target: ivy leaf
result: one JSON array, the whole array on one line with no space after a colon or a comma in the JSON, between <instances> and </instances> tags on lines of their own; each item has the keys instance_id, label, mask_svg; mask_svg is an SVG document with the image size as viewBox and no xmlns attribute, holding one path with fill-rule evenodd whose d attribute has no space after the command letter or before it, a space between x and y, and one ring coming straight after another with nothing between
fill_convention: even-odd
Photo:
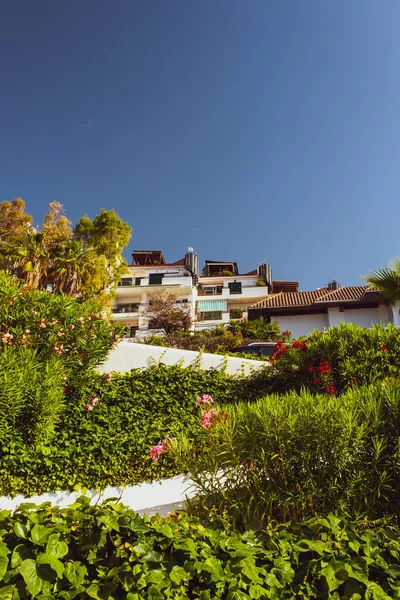
<instances>
[{"instance_id":1,"label":"ivy leaf","mask_svg":"<svg viewBox=\"0 0 400 600\"><path fill-rule=\"evenodd\" d=\"M27 588L30 594L34 597L39 594L43 586L43 582L37 571L37 566L35 561L31 559L27 559L22 562L19 570L25 582Z\"/></svg>"},{"instance_id":2,"label":"ivy leaf","mask_svg":"<svg viewBox=\"0 0 400 600\"><path fill-rule=\"evenodd\" d=\"M37 556L37 565L48 565L54 573L53 572L48 580L51 581L54 577L55 572L60 580L63 576L64 571L64 567L63 563L53 556L45 553L44 553ZM46 579L46 576L43 576L43 579ZM46 569L46 574L48 572Z\"/></svg>"},{"instance_id":3,"label":"ivy leaf","mask_svg":"<svg viewBox=\"0 0 400 600\"><path fill-rule=\"evenodd\" d=\"M1 580L7 571L8 563L8 558L5 556L0 556L0 580Z\"/></svg>"},{"instance_id":4,"label":"ivy leaf","mask_svg":"<svg viewBox=\"0 0 400 600\"><path fill-rule=\"evenodd\" d=\"M15 597L15 593L16 589L15 590L15 585L9 585L0 589L0 600L11 600Z\"/></svg>"},{"instance_id":5,"label":"ivy leaf","mask_svg":"<svg viewBox=\"0 0 400 600\"><path fill-rule=\"evenodd\" d=\"M55 558L61 558L65 556L68 552L68 547L67 543L63 541L59 541L59 534L52 534L49 538L47 543L46 550L46 554L52 555Z\"/></svg>"},{"instance_id":6,"label":"ivy leaf","mask_svg":"<svg viewBox=\"0 0 400 600\"><path fill-rule=\"evenodd\" d=\"M66 564L64 573L65 577L69 580L72 585L77 586L83 582L88 573L86 567L80 563L76 562L70 562Z\"/></svg>"},{"instance_id":7,"label":"ivy leaf","mask_svg":"<svg viewBox=\"0 0 400 600\"><path fill-rule=\"evenodd\" d=\"M22 524L18 522L14 524L14 531L17 536L22 538L26 538L28 532L27 527Z\"/></svg>"},{"instance_id":8,"label":"ivy leaf","mask_svg":"<svg viewBox=\"0 0 400 600\"><path fill-rule=\"evenodd\" d=\"M34 543L38 545L44 545L49 536L51 535L52 531L50 528L37 524L32 528L31 532L31 538Z\"/></svg>"},{"instance_id":9,"label":"ivy leaf","mask_svg":"<svg viewBox=\"0 0 400 600\"><path fill-rule=\"evenodd\" d=\"M184 568L179 566L175 565L172 569L170 573L170 578L172 582L178 585L183 581L187 579L188 575L188 574Z\"/></svg>"}]
</instances>

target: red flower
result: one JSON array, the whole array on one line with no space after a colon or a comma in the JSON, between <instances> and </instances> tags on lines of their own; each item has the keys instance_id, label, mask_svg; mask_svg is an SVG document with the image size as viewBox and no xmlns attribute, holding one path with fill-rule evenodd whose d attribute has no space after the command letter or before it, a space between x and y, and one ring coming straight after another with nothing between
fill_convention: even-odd
<instances>
[{"instance_id":1,"label":"red flower","mask_svg":"<svg viewBox=\"0 0 400 600\"><path fill-rule=\"evenodd\" d=\"M387 351L388 350L386 345L382 345L381 348L382 351Z\"/></svg>"},{"instance_id":2,"label":"red flower","mask_svg":"<svg viewBox=\"0 0 400 600\"><path fill-rule=\"evenodd\" d=\"M307 371L310 373L314 372L313 371L313 367L314 366L310 365L307 367Z\"/></svg>"},{"instance_id":3,"label":"red flower","mask_svg":"<svg viewBox=\"0 0 400 600\"><path fill-rule=\"evenodd\" d=\"M316 379L312 382L315 384L320 384L321 382L321 380L320 379Z\"/></svg>"},{"instance_id":4,"label":"red flower","mask_svg":"<svg viewBox=\"0 0 400 600\"><path fill-rule=\"evenodd\" d=\"M339 392L338 391L334 385L330 384L326 386L326 393L329 395L335 395Z\"/></svg>"}]
</instances>

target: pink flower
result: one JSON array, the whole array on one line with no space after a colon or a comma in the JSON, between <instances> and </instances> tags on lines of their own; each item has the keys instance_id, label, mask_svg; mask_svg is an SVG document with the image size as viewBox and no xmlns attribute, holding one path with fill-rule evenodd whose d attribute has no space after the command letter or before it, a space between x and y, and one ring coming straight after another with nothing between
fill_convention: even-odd
<instances>
[{"instance_id":1,"label":"pink flower","mask_svg":"<svg viewBox=\"0 0 400 600\"><path fill-rule=\"evenodd\" d=\"M93 405L89 404L87 406L86 404L85 410L89 412L93 411L94 407Z\"/></svg>"},{"instance_id":2,"label":"pink flower","mask_svg":"<svg viewBox=\"0 0 400 600\"><path fill-rule=\"evenodd\" d=\"M197 407L203 404L209 405L213 403L213 398L210 396L212 395L204 394L199 396L198 396L195 403Z\"/></svg>"},{"instance_id":3,"label":"pink flower","mask_svg":"<svg viewBox=\"0 0 400 600\"><path fill-rule=\"evenodd\" d=\"M150 454L150 458L154 461L158 461L159 457L163 454L168 451L168 446L167 441L168 435L167 435L164 440L160 440L159 443L151 448L149 454Z\"/></svg>"},{"instance_id":4,"label":"pink flower","mask_svg":"<svg viewBox=\"0 0 400 600\"><path fill-rule=\"evenodd\" d=\"M110 374L109 373L106 377L105 382L106 380L106 384L107 383L111 382L112 378L112 375Z\"/></svg>"},{"instance_id":5,"label":"pink flower","mask_svg":"<svg viewBox=\"0 0 400 600\"><path fill-rule=\"evenodd\" d=\"M208 412L204 412L202 416L201 422L201 426L206 429L210 429L212 424L212 420L217 414L218 416L218 410L211 408Z\"/></svg>"}]
</instances>

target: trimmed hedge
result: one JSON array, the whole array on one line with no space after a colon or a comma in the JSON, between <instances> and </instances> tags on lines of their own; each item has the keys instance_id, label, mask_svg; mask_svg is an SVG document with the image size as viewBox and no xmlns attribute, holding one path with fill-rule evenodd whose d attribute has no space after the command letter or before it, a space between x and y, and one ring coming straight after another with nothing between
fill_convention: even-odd
<instances>
[{"instance_id":1,"label":"trimmed hedge","mask_svg":"<svg viewBox=\"0 0 400 600\"><path fill-rule=\"evenodd\" d=\"M126 374L103 375L87 373L66 383L64 390L64 409L59 416L52 439L35 446L26 444L19 440L3 443L0 449L0 494L21 494L28 495L63 489L70 490L79 487L100 489L110 485L132 485L148 480L168 477L180 473L173 461L165 460L162 466L154 464L149 457L149 449L168 433L174 437L183 431L194 434L200 429L194 404L197 394L210 393L222 404L253 398L265 393L265 380L261 379L229 376L220 371L212 371L161 365L145 370L136 369Z\"/></svg>"},{"instance_id":2,"label":"trimmed hedge","mask_svg":"<svg viewBox=\"0 0 400 600\"><path fill-rule=\"evenodd\" d=\"M370 599L381 600L400 597L400 535L396 525L382 522L351 524L333 515L325 519L313 519L298 526L286 525L272 526L259 538L251 530L241 534L231 529L207 528L197 520L174 514L165 520L159 517L141 519L134 511L119 504L108 504L91 507L87 498L81 497L70 509L61 510L44 504L34 511L31 505L23 505L12 515L7 511L0 511L0 599L5 600L36 598L40 600L93 598L97 600L164 600L214 599L243 600L252 598L291 599Z\"/></svg>"}]
</instances>

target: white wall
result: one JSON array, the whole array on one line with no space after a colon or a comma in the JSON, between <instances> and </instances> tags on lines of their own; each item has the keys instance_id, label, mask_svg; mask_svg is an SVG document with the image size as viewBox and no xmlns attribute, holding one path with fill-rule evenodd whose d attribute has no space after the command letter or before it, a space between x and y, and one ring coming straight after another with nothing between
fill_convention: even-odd
<instances>
[{"instance_id":1,"label":"white wall","mask_svg":"<svg viewBox=\"0 0 400 600\"><path fill-rule=\"evenodd\" d=\"M376 308L354 309L345 310L343 314L344 314L346 322L351 323L364 327L371 327L375 323L382 323L386 326L390 320L388 310L386 306L382 305L382 307Z\"/></svg>"},{"instance_id":2,"label":"white wall","mask_svg":"<svg viewBox=\"0 0 400 600\"><path fill-rule=\"evenodd\" d=\"M288 330L292 332L294 338L302 336L308 336L315 328L323 331L324 327L328 327L328 319L327 314L316 314L312 315L293 315L270 317L277 322L282 331Z\"/></svg>"},{"instance_id":3,"label":"white wall","mask_svg":"<svg viewBox=\"0 0 400 600\"><path fill-rule=\"evenodd\" d=\"M181 363L184 366L190 366L195 367L199 359L199 352L134 343L127 341L122 341L118 346L111 351L106 361L98 369L101 373L120 372L128 372L132 369L137 368L149 368L155 363L160 362L169 365L173 365ZM226 372L229 374L249 374L255 370L258 370L270 364L265 361L243 359L238 357L228 357L206 353L202 353L200 361L200 367L205 370L212 368L222 370L226 365Z\"/></svg>"},{"instance_id":4,"label":"white wall","mask_svg":"<svg viewBox=\"0 0 400 600\"><path fill-rule=\"evenodd\" d=\"M338 307L328 308L328 314L300 315L294 315L270 317L278 323L282 331L286 330L290 330L294 337L307 336L315 329L323 331L325 327L336 327L342 322L352 323L356 325L369 328L375 323L383 323L385 326L390 321L389 310L384 304L376 308L345 309L342 313Z\"/></svg>"},{"instance_id":5,"label":"white wall","mask_svg":"<svg viewBox=\"0 0 400 600\"><path fill-rule=\"evenodd\" d=\"M185 509L185 497L192 498L194 493L190 480L184 475L170 479L151 483L143 483L135 486L119 487L108 487L101 491L93 490L86 491L85 495L90 498L91 504L110 498L114 498L125 505L142 514L153 514L158 513L165 516L174 509ZM74 503L78 497L82 495L82 492L56 491L30 497L18 495L13 498L9 496L0 496L0 509L14 510L22 503L28 502L38 505L48 501L53 505L65 508Z\"/></svg>"}]
</instances>

